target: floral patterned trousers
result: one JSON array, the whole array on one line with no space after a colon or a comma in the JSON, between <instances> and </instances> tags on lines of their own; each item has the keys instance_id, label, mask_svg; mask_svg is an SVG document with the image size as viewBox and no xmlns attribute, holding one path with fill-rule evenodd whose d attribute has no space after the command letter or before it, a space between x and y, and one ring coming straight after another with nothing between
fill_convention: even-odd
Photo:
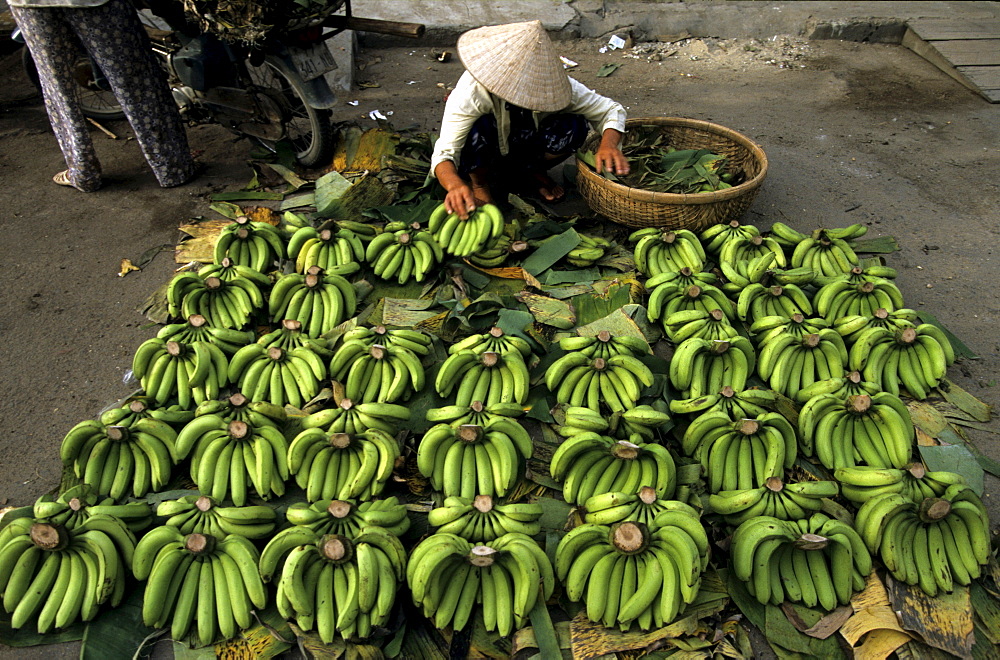
<instances>
[{"instance_id":1,"label":"floral patterned trousers","mask_svg":"<svg viewBox=\"0 0 1000 660\"><path fill-rule=\"evenodd\" d=\"M84 48L105 76L135 134L138 143L161 187L171 187L185 183L195 175L196 167L191 155L184 126L166 81L164 71L155 60L146 33L130 0L110 0L105 4L94 7L11 7L12 16L20 27L37 67L47 112L67 165L70 180L79 190L92 191L101 187L101 170L90 134L90 127L76 99L77 82L74 78L74 65Z\"/></svg>"}]
</instances>

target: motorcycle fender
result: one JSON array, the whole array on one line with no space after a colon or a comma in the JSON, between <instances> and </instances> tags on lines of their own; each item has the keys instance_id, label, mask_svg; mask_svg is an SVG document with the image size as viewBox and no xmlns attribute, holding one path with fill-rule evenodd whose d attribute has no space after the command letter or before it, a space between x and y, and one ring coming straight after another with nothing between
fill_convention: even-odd
<instances>
[{"instance_id":1,"label":"motorcycle fender","mask_svg":"<svg viewBox=\"0 0 1000 660\"><path fill-rule=\"evenodd\" d=\"M311 107L318 109L332 109L336 103L336 97L323 76L307 81L298 80L302 86L305 97ZM295 72L296 70L294 63L289 55L285 54L276 55L285 67L287 71Z\"/></svg>"}]
</instances>

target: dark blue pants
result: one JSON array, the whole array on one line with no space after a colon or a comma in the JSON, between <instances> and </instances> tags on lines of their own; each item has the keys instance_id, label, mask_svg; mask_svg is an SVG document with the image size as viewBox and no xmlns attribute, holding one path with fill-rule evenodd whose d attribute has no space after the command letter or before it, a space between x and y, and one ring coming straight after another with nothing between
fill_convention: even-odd
<instances>
[{"instance_id":1,"label":"dark blue pants","mask_svg":"<svg viewBox=\"0 0 1000 660\"><path fill-rule=\"evenodd\" d=\"M491 114L482 116L474 123L461 153L459 171L463 176L479 168L499 169L516 172L543 172L557 164L560 159L545 161L546 154L565 157L570 155L581 147L589 132L589 124L582 115L570 114L554 114L546 116L536 128L531 112L514 106L508 106L511 117L511 127L508 142L509 152L501 157L496 117Z\"/></svg>"}]
</instances>

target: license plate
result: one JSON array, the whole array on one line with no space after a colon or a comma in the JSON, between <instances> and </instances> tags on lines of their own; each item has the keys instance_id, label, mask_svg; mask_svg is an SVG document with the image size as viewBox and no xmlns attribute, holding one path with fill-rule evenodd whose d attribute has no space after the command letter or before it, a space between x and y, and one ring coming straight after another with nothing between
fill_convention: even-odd
<instances>
[{"instance_id":1,"label":"license plate","mask_svg":"<svg viewBox=\"0 0 1000 660\"><path fill-rule=\"evenodd\" d=\"M319 43L306 48L290 47L288 50L295 67L304 81L308 81L317 78L330 71L338 68L332 54L324 43Z\"/></svg>"}]
</instances>

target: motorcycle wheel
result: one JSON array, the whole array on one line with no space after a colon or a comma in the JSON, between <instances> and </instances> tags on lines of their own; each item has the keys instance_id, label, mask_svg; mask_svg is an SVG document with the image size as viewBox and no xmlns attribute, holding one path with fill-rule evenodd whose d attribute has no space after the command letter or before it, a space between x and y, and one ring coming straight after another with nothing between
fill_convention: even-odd
<instances>
[{"instance_id":1,"label":"motorcycle wheel","mask_svg":"<svg viewBox=\"0 0 1000 660\"><path fill-rule=\"evenodd\" d=\"M299 76L289 71L280 59L268 56L260 66L248 67L251 80L257 86L272 93L272 97L279 100L285 124L286 139L292 146L298 163L308 168L329 164L334 148L333 128L330 119L332 113L328 110L320 110L312 107L308 104ZM277 142L254 138L255 142L274 153L277 149Z\"/></svg>"},{"instance_id":2,"label":"motorcycle wheel","mask_svg":"<svg viewBox=\"0 0 1000 660\"><path fill-rule=\"evenodd\" d=\"M105 120L122 119L124 115L113 92L99 88L96 83L91 63L88 57L82 56L73 64L73 76L77 84L76 89L77 99L84 116L97 120ZM35 64L28 48L22 50L22 64L27 77L41 94L41 85Z\"/></svg>"}]
</instances>

